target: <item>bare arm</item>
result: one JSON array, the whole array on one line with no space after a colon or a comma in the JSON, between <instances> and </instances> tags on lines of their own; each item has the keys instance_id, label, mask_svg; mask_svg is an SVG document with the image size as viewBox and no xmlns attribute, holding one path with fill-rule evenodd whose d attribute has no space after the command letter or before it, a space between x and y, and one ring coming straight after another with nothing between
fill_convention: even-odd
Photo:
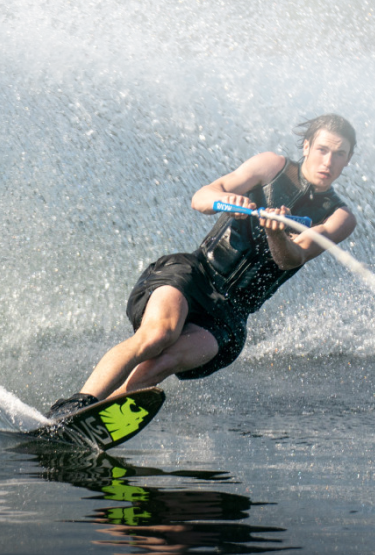
<instances>
[{"instance_id":1,"label":"bare arm","mask_svg":"<svg viewBox=\"0 0 375 555\"><path fill-rule=\"evenodd\" d=\"M232 173L226 175L203 187L196 192L192 199L192 208L206 214L214 214L212 208L214 201L220 201L247 207L252 209L255 208L244 195L254 188L258 184L264 184L268 183L281 171L285 164L285 158L271 152L267 152L254 156L248 160Z\"/></svg>"},{"instance_id":2,"label":"bare arm","mask_svg":"<svg viewBox=\"0 0 375 555\"><path fill-rule=\"evenodd\" d=\"M309 236L305 232L298 235L287 235L283 229L283 224L273 221L261 218L260 222L266 229L267 238L271 253L274 260L281 270L286 270L293 269L318 256L325 250L320 246ZM354 216L348 208L344 207L338 209L322 224L313 227L314 231L326 237L335 243L341 242L351 234L357 224ZM283 206L282 209L274 211L280 214L286 214L287 210Z\"/></svg>"}]
</instances>

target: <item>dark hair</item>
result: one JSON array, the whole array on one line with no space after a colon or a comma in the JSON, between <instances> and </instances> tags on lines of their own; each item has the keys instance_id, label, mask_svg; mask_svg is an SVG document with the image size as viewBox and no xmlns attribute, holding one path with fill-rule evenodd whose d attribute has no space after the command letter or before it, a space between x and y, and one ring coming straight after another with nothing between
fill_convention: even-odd
<instances>
[{"instance_id":1,"label":"dark hair","mask_svg":"<svg viewBox=\"0 0 375 555\"><path fill-rule=\"evenodd\" d=\"M349 154L350 156L352 154L356 145L356 133L352 125L344 117L334 114L326 114L304 122L297 125L293 130L295 134L301 137L301 139L298 144L299 148L303 148L304 142L306 139L311 145L319 130L324 129L332 133L335 133L343 137L349 141L351 146Z\"/></svg>"}]
</instances>

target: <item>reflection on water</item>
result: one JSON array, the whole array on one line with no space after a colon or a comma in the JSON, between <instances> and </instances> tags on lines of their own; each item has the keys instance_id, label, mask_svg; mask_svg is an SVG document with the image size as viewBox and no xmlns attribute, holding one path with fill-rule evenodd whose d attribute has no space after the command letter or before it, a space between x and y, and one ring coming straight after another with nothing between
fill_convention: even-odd
<instances>
[{"instance_id":1,"label":"reflection on water","mask_svg":"<svg viewBox=\"0 0 375 555\"><path fill-rule=\"evenodd\" d=\"M102 453L78 453L72 450L40 450L37 445L23 445L16 450L34 454L41 468L30 475L34 478L67 483L95 492L95 496L88 499L103 500L102 506L83 518L83 522L89 521L96 525L95 531L103 535L103 539L90 539L92 544L116 548L116 553L128 552L135 548L142 553L186 553L192 550L196 553L206 553L208 549L220 553L259 553L295 549L284 545L283 536L286 530L282 528L269 526L252 526L247 523L251 506L265 506L267 503L253 503L247 496L221 491L228 480L233 484L233 478L225 472L194 470L167 472L156 468L136 467L129 464L123 459Z\"/></svg>"}]
</instances>

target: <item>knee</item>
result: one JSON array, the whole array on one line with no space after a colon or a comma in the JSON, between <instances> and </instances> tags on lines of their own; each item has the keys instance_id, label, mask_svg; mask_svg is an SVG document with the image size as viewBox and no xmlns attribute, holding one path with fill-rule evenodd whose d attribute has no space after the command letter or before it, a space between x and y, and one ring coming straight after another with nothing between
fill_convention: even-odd
<instances>
[{"instance_id":1,"label":"knee","mask_svg":"<svg viewBox=\"0 0 375 555\"><path fill-rule=\"evenodd\" d=\"M179 335L176 331L167 326L154 323L154 325L148 325L140 328L137 333L139 337L139 356L143 358L145 355L153 358L159 355L176 341Z\"/></svg>"}]
</instances>

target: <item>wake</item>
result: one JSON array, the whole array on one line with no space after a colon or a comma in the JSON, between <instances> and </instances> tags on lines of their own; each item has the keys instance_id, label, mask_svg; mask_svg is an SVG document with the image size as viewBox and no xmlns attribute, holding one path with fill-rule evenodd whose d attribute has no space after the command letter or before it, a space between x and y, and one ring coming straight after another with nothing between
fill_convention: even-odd
<instances>
[{"instance_id":1,"label":"wake","mask_svg":"<svg viewBox=\"0 0 375 555\"><path fill-rule=\"evenodd\" d=\"M34 408L24 403L12 393L7 391L4 387L0 386L0 430L5 431L19 431L26 432L36 428L49 422L41 413Z\"/></svg>"}]
</instances>

